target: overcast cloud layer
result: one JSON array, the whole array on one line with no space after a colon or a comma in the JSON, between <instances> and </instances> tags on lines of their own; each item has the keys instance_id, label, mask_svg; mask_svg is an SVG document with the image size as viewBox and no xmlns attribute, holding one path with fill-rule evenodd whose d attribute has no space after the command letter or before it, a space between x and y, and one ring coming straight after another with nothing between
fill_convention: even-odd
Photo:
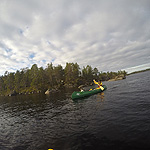
<instances>
[{"instance_id":1,"label":"overcast cloud layer","mask_svg":"<svg viewBox=\"0 0 150 150\"><path fill-rule=\"evenodd\" d=\"M76 62L81 66L91 65L93 68L96 67L101 71L116 71L125 69L129 72L150 67L150 0L0 0L0 75L4 74L5 71L13 72L22 68L31 67L35 62L39 67L44 66L51 62L55 65L62 64L60 65L65 66L66 62Z\"/></svg>"}]
</instances>

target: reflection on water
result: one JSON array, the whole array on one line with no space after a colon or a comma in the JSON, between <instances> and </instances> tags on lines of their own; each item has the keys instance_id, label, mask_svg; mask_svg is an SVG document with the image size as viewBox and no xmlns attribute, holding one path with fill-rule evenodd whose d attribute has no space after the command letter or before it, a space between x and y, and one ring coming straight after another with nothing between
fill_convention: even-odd
<instances>
[{"instance_id":1,"label":"reflection on water","mask_svg":"<svg viewBox=\"0 0 150 150\"><path fill-rule=\"evenodd\" d=\"M101 93L98 93L97 96L97 100L101 100L102 103L104 100L104 92Z\"/></svg>"},{"instance_id":2,"label":"reflection on water","mask_svg":"<svg viewBox=\"0 0 150 150\"><path fill-rule=\"evenodd\" d=\"M102 93L99 93L86 98L74 101L70 98L71 94L75 89L67 89L61 92L55 94L53 93L49 95L40 94L30 95L19 95L15 97L0 97L0 150L44 150L52 147L55 150L69 150L108 149L145 149L150 147L149 141L150 137L150 127L149 129L150 122L149 118L150 114L150 93L149 84L150 82L148 73L142 73L127 77L126 80L111 82L104 82L107 86L107 90ZM135 82L140 79L140 84L143 88L139 87L139 83Z\"/></svg>"}]
</instances>

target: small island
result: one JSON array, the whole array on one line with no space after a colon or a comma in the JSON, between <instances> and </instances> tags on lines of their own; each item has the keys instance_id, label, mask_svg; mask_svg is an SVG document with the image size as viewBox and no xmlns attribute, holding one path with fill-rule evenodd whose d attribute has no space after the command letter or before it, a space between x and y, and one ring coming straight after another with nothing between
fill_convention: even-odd
<instances>
[{"instance_id":1,"label":"small island","mask_svg":"<svg viewBox=\"0 0 150 150\"><path fill-rule=\"evenodd\" d=\"M66 63L66 65L64 69L61 65L55 66L54 67L52 63L48 64L47 63L47 67L45 69L42 67L38 68L37 64L33 64L31 68L25 68L18 70L15 72L10 72L6 71L4 75L0 76L0 95L3 96L13 96L19 94L30 94L43 92L47 94L54 92L58 92L64 88L69 88L78 87L79 85L83 85L87 86L92 84L93 83L93 79L97 80L106 81L113 81L122 79L126 79L127 72L125 71L111 72L99 72L98 68L93 68L89 65L86 66L81 69L77 63Z\"/></svg>"}]
</instances>

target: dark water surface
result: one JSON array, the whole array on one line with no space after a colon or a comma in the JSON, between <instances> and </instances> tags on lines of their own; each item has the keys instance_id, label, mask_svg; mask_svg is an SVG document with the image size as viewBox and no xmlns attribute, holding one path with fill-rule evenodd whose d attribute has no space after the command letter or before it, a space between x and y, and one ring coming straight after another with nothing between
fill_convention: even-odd
<instances>
[{"instance_id":1,"label":"dark water surface","mask_svg":"<svg viewBox=\"0 0 150 150\"><path fill-rule=\"evenodd\" d=\"M67 90L60 93L54 94L47 96L43 94L31 95L24 96L19 95L15 97L0 97L0 150L48 150L48 148L52 148L55 150L90 150L95 149L99 150L104 149L137 149L150 149L150 76L150 71L140 73L128 76L127 79L113 82L104 82L103 84L107 85L107 90L102 93L77 101L73 101L70 97L73 90Z\"/></svg>"}]
</instances>

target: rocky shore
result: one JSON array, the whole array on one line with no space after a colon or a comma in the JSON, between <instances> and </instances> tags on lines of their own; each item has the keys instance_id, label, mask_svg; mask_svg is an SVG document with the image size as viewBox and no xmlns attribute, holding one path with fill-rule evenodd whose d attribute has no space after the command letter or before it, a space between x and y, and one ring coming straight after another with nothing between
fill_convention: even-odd
<instances>
[{"instance_id":1,"label":"rocky shore","mask_svg":"<svg viewBox=\"0 0 150 150\"><path fill-rule=\"evenodd\" d=\"M114 77L116 78L110 79L107 81L114 81L126 79L126 76L122 75L118 76Z\"/></svg>"}]
</instances>

